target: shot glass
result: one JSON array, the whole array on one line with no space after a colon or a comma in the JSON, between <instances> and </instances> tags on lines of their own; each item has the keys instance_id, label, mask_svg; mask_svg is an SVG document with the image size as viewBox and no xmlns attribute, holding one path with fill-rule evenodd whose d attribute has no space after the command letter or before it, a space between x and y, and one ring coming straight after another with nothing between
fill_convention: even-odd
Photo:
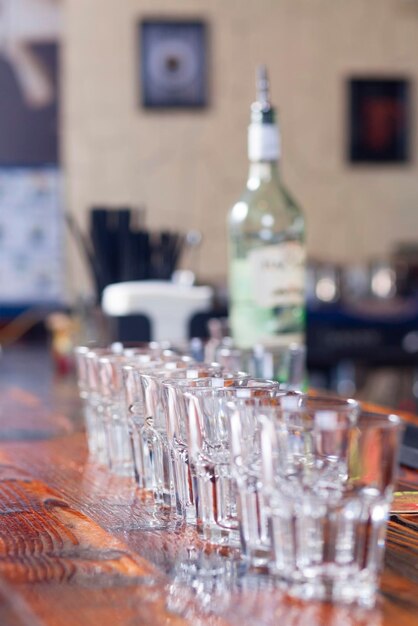
<instances>
[{"instance_id":1,"label":"shot glass","mask_svg":"<svg viewBox=\"0 0 418 626\"><path fill-rule=\"evenodd\" d=\"M129 434L123 390L122 365L126 363L127 357L123 355L108 355L99 357L97 365L98 381L98 390L106 438L108 463L111 472L121 476L133 476L133 456Z\"/></svg>"},{"instance_id":2,"label":"shot glass","mask_svg":"<svg viewBox=\"0 0 418 626\"><path fill-rule=\"evenodd\" d=\"M144 425L141 431L141 436L143 443L144 456L149 472L153 491L157 502L167 505L181 515L182 511L177 506L175 471L173 464L172 448L169 443L171 436L172 427L171 422L167 420L167 414L165 410L163 384L164 380L185 380L190 381L197 377L205 376L216 376L221 374L222 368L217 364L208 365L194 364L191 359L184 357L180 360L166 364L162 369L139 373L139 382L141 386L144 404Z\"/></svg>"},{"instance_id":3,"label":"shot glass","mask_svg":"<svg viewBox=\"0 0 418 626\"><path fill-rule=\"evenodd\" d=\"M77 375L77 379L80 396L83 403L83 412L88 446L90 457L95 461L105 466L109 466L109 459L107 447L105 428L103 420L102 407L100 399L100 382L98 368L98 362L101 357L121 354L124 346L120 343L114 343L108 346L102 347L77 346L74 351L75 357Z\"/></svg>"},{"instance_id":4,"label":"shot glass","mask_svg":"<svg viewBox=\"0 0 418 626\"><path fill-rule=\"evenodd\" d=\"M194 489L196 508L197 525L205 538L213 543L225 544L237 548L240 544L237 505L237 487L235 478L232 473L230 460L231 450L230 429L228 423L227 401L233 398L271 398L278 389L278 382L246 378L235 386L214 387L189 390L185 392L188 448L190 467Z\"/></svg>"},{"instance_id":5,"label":"shot glass","mask_svg":"<svg viewBox=\"0 0 418 626\"><path fill-rule=\"evenodd\" d=\"M187 356L179 357L177 354L175 358L147 363L130 363L122 368L128 425L134 460L134 472L138 486L148 491L154 498L156 504L173 505L173 483L167 444L165 417L161 402L160 381L167 377L187 375L186 371L190 366L194 370L193 359Z\"/></svg>"},{"instance_id":6,"label":"shot glass","mask_svg":"<svg viewBox=\"0 0 418 626\"><path fill-rule=\"evenodd\" d=\"M112 399L120 394L120 375L121 363L132 361L137 362L148 362L158 358L160 365L170 359L178 358L178 354L168 350L165 344L153 343L133 346L128 349L121 343L115 343L105 347L97 347L79 346L75 349L75 353L79 391L83 404L83 409L87 440L90 456L93 460L110 469L115 469L118 464L116 450L112 444L116 440L110 436L109 427L112 422L109 418L110 405L113 404ZM99 360L107 358L109 362L101 364ZM113 458L109 455L113 446ZM119 404L119 396L115 404ZM125 447L125 459L127 454Z\"/></svg>"},{"instance_id":7,"label":"shot glass","mask_svg":"<svg viewBox=\"0 0 418 626\"><path fill-rule=\"evenodd\" d=\"M290 594L301 598L360 604L366 607L374 606L384 551L387 520L396 476L397 456L402 426L399 416L382 413L361 413L356 420L329 405L326 409L290 405L285 402L280 409L264 410L260 413L263 487L270 517L270 529L273 554L271 569L281 580Z\"/></svg>"},{"instance_id":8,"label":"shot glass","mask_svg":"<svg viewBox=\"0 0 418 626\"><path fill-rule=\"evenodd\" d=\"M149 491L150 495L156 495L158 502L165 502L156 477L162 475L161 463L160 438L154 424L155 402L158 409L158 397L154 400L153 392L154 388L153 383L145 388L142 376L154 372L164 373L177 371L176 369L185 368L193 362L189 357L183 357L165 351L154 360L145 355L129 352L131 359L122 368L122 374L126 416L133 458L135 480L140 488ZM161 422L159 413L156 421Z\"/></svg>"},{"instance_id":9,"label":"shot glass","mask_svg":"<svg viewBox=\"0 0 418 626\"><path fill-rule=\"evenodd\" d=\"M110 468L110 462L108 442L104 413L104 409L101 396L99 370L99 360L102 356L113 354L112 349L102 348L89 349L85 356L85 364L87 380L86 400L85 409L85 419L89 450L94 460L101 465Z\"/></svg>"},{"instance_id":10,"label":"shot glass","mask_svg":"<svg viewBox=\"0 0 418 626\"><path fill-rule=\"evenodd\" d=\"M187 433L187 421L186 417L187 407L185 392L205 388L217 388L242 384L250 378L245 372L230 372L211 366L188 371L186 378L170 378L162 381L162 399L166 422L166 427L169 447L171 451L176 507L179 514L185 517L186 521L193 524L197 522L196 505L196 489L190 469Z\"/></svg>"},{"instance_id":11,"label":"shot glass","mask_svg":"<svg viewBox=\"0 0 418 626\"><path fill-rule=\"evenodd\" d=\"M230 342L223 342L216 350L216 361L230 370L245 370L252 376L256 378L264 378L278 381L288 389L302 391L306 386L306 349L303 344L293 343L287 346L281 346L267 347L261 344L257 344L251 349L239 349Z\"/></svg>"},{"instance_id":12,"label":"shot glass","mask_svg":"<svg viewBox=\"0 0 418 626\"><path fill-rule=\"evenodd\" d=\"M92 414L89 408L89 383L88 376L87 355L90 349L86 346L77 346L74 351L75 355L75 360L77 375L77 380L80 398L82 402L82 408L86 433L88 447L90 456L93 458L97 456L97 442L95 434L95 425Z\"/></svg>"},{"instance_id":13,"label":"shot glass","mask_svg":"<svg viewBox=\"0 0 418 626\"><path fill-rule=\"evenodd\" d=\"M238 501L238 516L242 551L244 556L251 565L257 567L266 567L271 557L271 543L269 529L269 511L266 503L263 482L261 456L261 433L259 415L265 411L275 411L287 402L289 405L302 403L311 406L326 408L337 405L341 414L354 419L359 405L354 401L329 397L314 397L283 388L276 392L272 398L241 398L228 402L229 422L231 442L231 461L232 471L237 483Z\"/></svg>"},{"instance_id":14,"label":"shot glass","mask_svg":"<svg viewBox=\"0 0 418 626\"><path fill-rule=\"evenodd\" d=\"M288 390L293 390L302 391L306 385L306 349L303 344L293 343L288 346L280 346L269 348L262 345L256 345L253 349L250 360L250 367L255 376L277 380L286 386Z\"/></svg>"},{"instance_id":15,"label":"shot glass","mask_svg":"<svg viewBox=\"0 0 418 626\"><path fill-rule=\"evenodd\" d=\"M273 397L264 398L259 396L246 398L238 397L229 401L226 406L230 436L230 455L231 473L236 482L237 498L237 513L242 553L244 558L254 567L265 567L270 559L271 544L268 532L268 513L262 488L260 438L260 426L258 420L258 415L261 409L261 405L267 402L269 406L278 402L276 392Z\"/></svg>"}]
</instances>

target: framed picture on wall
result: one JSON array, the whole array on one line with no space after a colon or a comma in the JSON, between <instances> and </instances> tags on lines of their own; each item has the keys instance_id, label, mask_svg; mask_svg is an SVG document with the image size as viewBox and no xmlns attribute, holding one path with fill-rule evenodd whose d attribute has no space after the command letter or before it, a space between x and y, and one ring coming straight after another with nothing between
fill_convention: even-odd
<instances>
[{"instance_id":1,"label":"framed picture on wall","mask_svg":"<svg viewBox=\"0 0 418 626\"><path fill-rule=\"evenodd\" d=\"M55 166L42 166L34 168L23 167L17 168L0 167L0 305L27 305L37 303L61 303L64 298L64 272L65 264L64 241L64 221L62 207L62 176L59 168Z\"/></svg>"},{"instance_id":2,"label":"framed picture on wall","mask_svg":"<svg viewBox=\"0 0 418 626\"><path fill-rule=\"evenodd\" d=\"M392 164L409 162L410 154L411 124L410 119L410 82L405 78L360 77L348 79L348 158L351 163L364 164L375 164L382 163Z\"/></svg>"},{"instance_id":3,"label":"framed picture on wall","mask_svg":"<svg viewBox=\"0 0 418 626\"><path fill-rule=\"evenodd\" d=\"M202 21L145 19L139 25L139 41L141 78L140 83L142 105L146 108L201 108L206 106L208 98L207 37L207 25Z\"/></svg>"}]
</instances>

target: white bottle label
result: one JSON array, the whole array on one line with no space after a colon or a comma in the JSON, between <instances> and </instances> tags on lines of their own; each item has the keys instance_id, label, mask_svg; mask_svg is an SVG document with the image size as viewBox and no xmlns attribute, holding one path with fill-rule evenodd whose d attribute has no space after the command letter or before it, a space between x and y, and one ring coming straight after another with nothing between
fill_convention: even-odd
<instances>
[{"instance_id":1,"label":"white bottle label","mask_svg":"<svg viewBox=\"0 0 418 626\"><path fill-rule=\"evenodd\" d=\"M278 128L275 124L265 124L251 123L248 128L248 157L251 162L258 161L274 161L279 159L280 155L280 140Z\"/></svg>"},{"instance_id":2,"label":"white bottle label","mask_svg":"<svg viewBox=\"0 0 418 626\"><path fill-rule=\"evenodd\" d=\"M279 244L266 246L251 251L248 256L253 297L256 304L261 307L279 307L303 304L304 298L305 278L304 274L305 252L300 242L290 241Z\"/></svg>"}]
</instances>

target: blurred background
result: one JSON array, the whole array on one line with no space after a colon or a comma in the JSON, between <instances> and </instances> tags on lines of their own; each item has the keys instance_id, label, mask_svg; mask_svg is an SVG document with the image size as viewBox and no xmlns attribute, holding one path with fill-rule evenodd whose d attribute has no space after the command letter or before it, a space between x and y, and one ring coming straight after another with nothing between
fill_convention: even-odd
<instances>
[{"instance_id":1,"label":"blurred background","mask_svg":"<svg viewBox=\"0 0 418 626\"><path fill-rule=\"evenodd\" d=\"M207 320L227 315L226 213L244 186L247 169L246 133L256 66L263 61L269 68L273 100L278 106L283 148L282 177L303 208L308 225L307 346L311 384L414 410L418 393L418 134L416 88L418 80L418 0L139 0L0 0L0 343L7 345L17 340L33 341L47 331L66 336L67 319L49 316L54 312L77 314L79 336L100 335L101 318L90 315L107 284L123 280L170 277L175 268L189 271L182 277L213 288L214 298L188 328L189 336L208 336ZM151 331L140 315L112 326L119 338L148 339ZM167 30L178 21L175 48L167 48ZM138 260L138 241L148 254ZM132 253L140 270L132 274ZM192 31L184 30L185 22L194 24ZM174 73L179 81L169 86Z\"/></svg>"}]
</instances>

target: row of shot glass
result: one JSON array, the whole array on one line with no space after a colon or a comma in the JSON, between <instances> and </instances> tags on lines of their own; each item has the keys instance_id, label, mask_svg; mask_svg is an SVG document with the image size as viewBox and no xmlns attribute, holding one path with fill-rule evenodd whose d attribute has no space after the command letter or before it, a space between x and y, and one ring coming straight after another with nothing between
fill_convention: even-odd
<instances>
[{"instance_id":1,"label":"row of shot glass","mask_svg":"<svg viewBox=\"0 0 418 626\"><path fill-rule=\"evenodd\" d=\"M368 606L373 605L383 556L385 532L393 488L401 424L398 416L364 412L355 400L303 393L292 380L292 386L228 368L218 363L201 363L162 344L153 343L133 348L115 344L108 348L76 348L80 394L83 399L89 450L93 459L115 473L134 477L139 489L154 510L194 525L207 542L239 550L246 563L255 568L266 568L294 594L300 597L355 602Z\"/></svg>"}]
</instances>

